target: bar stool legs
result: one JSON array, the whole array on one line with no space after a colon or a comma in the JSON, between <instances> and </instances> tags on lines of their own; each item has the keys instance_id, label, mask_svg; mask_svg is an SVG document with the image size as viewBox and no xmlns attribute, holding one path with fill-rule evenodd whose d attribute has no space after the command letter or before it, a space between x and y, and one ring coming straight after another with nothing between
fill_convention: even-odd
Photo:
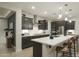
<instances>
[{"instance_id":1,"label":"bar stool legs","mask_svg":"<svg viewBox=\"0 0 79 59\"><path fill-rule=\"evenodd\" d=\"M76 44L74 40L74 57L76 57L76 51L75 44Z\"/></svg>"},{"instance_id":2,"label":"bar stool legs","mask_svg":"<svg viewBox=\"0 0 79 59\"><path fill-rule=\"evenodd\" d=\"M78 37L77 37L73 39L73 43L74 47L73 45L74 51L74 56L75 58L77 53L75 53L79 51L77 49L78 47Z\"/></svg>"},{"instance_id":3,"label":"bar stool legs","mask_svg":"<svg viewBox=\"0 0 79 59\"><path fill-rule=\"evenodd\" d=\"M57 46L56 49L56 57L57 57L59 52L60 52L63 47L59 46Z\"/></svg>"},{"instance_id":4,"label":"bar stool legs","mask_svg":"<svg viewBox=\"0 0 79 59\"><path fill-rule=\"evenodd\" d=\"M68 43L69 53L69 57L72 57L72 50L71 52L72 44L72 40L69 40Z\"/></svg>"},{"instance_id":5,"label":"bar stool legs","mask_svg":"<svg viewBox=\"0 0 79 59\"><path fill-rule=\"evenodd\" d=\"M58 55L58 51L56 51L56 58Z\"/></svg>"},{"instance_id":6,"label":"bar stool legs","mask_svg":"<svg viewBox=\"0 0 79 59\"><path fill-rule=\"evenodd\" d=\"M71 48L70 46L69 49L69 57L72 57Z\"/></svg>"},{"instance_id":7,"label":"bar stool legs","mask_svg":"<svg viewBox=\"0 0 79 59\"><path fill-rule=\"evenodd\" d=\"M79 36L76 36L76 43L75 41L76 45L76 53L78 53L78 40Z\"/></svg>"}]
</instances>

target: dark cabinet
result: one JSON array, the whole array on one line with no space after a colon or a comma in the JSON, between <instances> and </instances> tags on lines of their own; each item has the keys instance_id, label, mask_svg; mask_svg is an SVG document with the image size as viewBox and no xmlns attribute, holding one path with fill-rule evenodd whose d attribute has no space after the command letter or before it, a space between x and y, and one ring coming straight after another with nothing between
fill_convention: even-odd
<instances>
[{"instance_id":1,"label":"dark cabinet","mask_svg":"<svg viewBox=\"0 0 79 59\"><path fill-rule=\"evenodd\" d=\"M42 44L40 43L33 42L33 57L42 57Z\"/></svg>"},{"instance_id":2,"label":"dark cabinet","mask_svg":"<svg viewBox=\"0 0 79 59\"><path fill-rule=\"evenodd\" d=\"M67 21L65 21L64 26L64 35L68 34L67 33L67 30L74 30L75 28L75 21L73 21L70 23Z\"/></svg>"},{"instance_id":3,"label":"dark cabinet","mask_svg":"<svg viewBox=\"0 0 79 59\"><path fill-rule=\"evenodd\" d=\"M43 35L33 36L22 37L22 49L23 49L33 46L33 42L30 40L33 39L40 38L49 36L49 34L45 34L47 35Z\"/></svg>"},{"instance_id":4,"label":"dark cabinet","mask_svg":"<svg viewBox=\"0 0 79 59\"><path fill-rule=\"evenodd\" d=\"M7 18L8 22L8 28L4 30L7 30L8 32L11 31L12 35L12 39L11 40L13 41L10 41L13 46L15 46L15 41L16 43L15 38L15 32L16 22L15 24L16 17L16 13L14 13ZM7 42L9 43L8 40Z\"/></svg>"},{"instance_id":5,"label":"dark cabinet","mask_svg":"<svg viewBox=\"0 0 79 59\"><path fill-rule=\"evenodd\" d=\"M63 27L67 30L71 29L75 29L75 21L72 21L71 23L68 21L53 21L55 22L51 22L51 30L54 31L59 30L57 29L61 26L65 26Z\"/></svg>"},{"instance_id":6,"label":"dark cabinet","mask_svg":"<svg viewBox=\"0 0 79 59\"><path fill-rule=\"evenodd\" d=\"M39 20L38 23L38 29L45 30L49 29L48 28L48 22L45 20Z\"/></svg>"},{"instance_id":7,"label":"dark cabinet","mask_svg":"<svg viewBox=\"0 0 79 59\"><path fill-rule=\"evenodd\" d=\"M64 26L64 21L55 21L51 22L51 31L57 31L58 30L60 26Z\"/></svg>"},{"instance_id":8,"label":"dark cabinet","mask_svg":"<svg viewBox=\"0 0 79 59\"><path fill-rule=\"evenodd\" d=\"M51 34L56 35L57 34L57 30L60 28L58 28L59 26L57 21L53 21L55 22L51 22Z\"/></svg>"},{"instance_id":9,"label":"dark cabinet","mask_svg":"<svg viewBox=\"0 0 79 59\"><path fill-rule=\"evenodd\" d=\"M22 18L22 29L30 29L28 30L33 29L33 19L31 18L25 17L25 15L23 15Z\"/></svg>"},{"instance_id":10,"label":"dark cabinet","mask_svg":"<svg viewBox=\"0 0 79 59\"><path fill-rule=\"evenodd\" d=\"M64 26L65 21L56 21L58 27L63 26Z\"/></svg>"},{"instance_id":11,"label":"dark cabinet","mask_svg":"<svg viewBox=\"0 0 79 59\"><path fill-rule=\"evenodd\" d=\"M66 30L73 29L75 29L75 21L70 22L72 23L66 22L65 24Z\"/></svg>"},{"instance_id":12,"label":"dark cabinet","mask_svg":"<svg viewBox=\"0 0 79 59\"><path fill-rule=\"evenodd\" d=\"M55 21L51 22L51 34L53 30L54 31L57 32L58 29L59 31L59 27L64 26L64 33L66 33L66 30L74 30L75 28L75 21L72 21L71 23L68 21Z\"/></svg>"},{"instance_id":13,"label":"dark cabinet","mask_svg":"<svg viewBox=\"0 0 79 59\"><path fill-rule=\"evenodd\" d=\"M51 31L55 31L56 29L56 22L51 22Z\"/></svg>"},{"instance_id":14,"label":"dark cabinet","mask_svg":"<svg viewBox=\"0 0 79 59\"><path fill-rule=\"evenodd\" d=\"M24 49L32 46L32 44L31 37L22 37L22 49Z\"/></svg>"}]
</instances>

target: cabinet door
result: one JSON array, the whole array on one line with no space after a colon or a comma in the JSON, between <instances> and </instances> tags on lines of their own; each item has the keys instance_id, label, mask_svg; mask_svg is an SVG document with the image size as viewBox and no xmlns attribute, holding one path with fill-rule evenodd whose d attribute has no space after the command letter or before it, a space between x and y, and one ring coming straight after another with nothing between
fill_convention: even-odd
<instances>
[{"instance_id":1,"label":"cabinet door","mask_svg":"<svg viewBox=\"0 0 79 59\"><path fill-rule=\"evenodd\" d=\"M40 19L38 22L38 29L42 29L42 21Z\"/></svg>"},{"instance_id":2,"label":"cabinet door","mask_svg":"<svg viewBox=\"0 0 79 59\"><path fill-rule=\"evenodd\" d=\"M38 24L38 29L45 30L49 29L48 28L48 22L45 20L39 20L38 22L39 26Z\"/></svg>"},{"instance_id":3,"label":"cabinet door","mask_svg":"<svg viewBox=\"0 0 79 59\"><path fill-rule=\"evenodd\" d=\"M70 29L75 29L75 21L70 22L72 23L67 22L66 25L67 30Z\"/></svg>"},{"instance_id":4,"label":"cabinet door","mask_svg":"<svg viewBox=\"0 0 79 59\"><path fill-rule=\"evenodd\" d=\"M51 31L55 31L56 30L55 26L56 28L56 23L55 22L51 22Z\"/></svg>"},{"instance_id":5,"label":"cabinet door","mask_svg":"<svg viewBox=\"0 0 79 59\"><path fill-rule=\"evenodd\" d=\"M34 19L30 18L28 20L28 29L31 29L29 30L33 29L33 20Z\"/></svg>"},{"instance_id":6,"label":"cabinet door","mask_svg":"<svg viewBox=\"0 0 79 59\"><path fill-rule=\"evenodd\" d=\"M63 26L64 26L65 21L56 21L58 27Z\"/></svg>"},{"instance_id":7,"label":"cabinet door","mask_svg":"<svg viewBox=\"0 0 79 59\"><path fill-rule=\"evenodd\" d=\"M22 29L33 29L33 20L34 19L30 18L23 16L22 19Z\"/></svg>"}]
</instances>

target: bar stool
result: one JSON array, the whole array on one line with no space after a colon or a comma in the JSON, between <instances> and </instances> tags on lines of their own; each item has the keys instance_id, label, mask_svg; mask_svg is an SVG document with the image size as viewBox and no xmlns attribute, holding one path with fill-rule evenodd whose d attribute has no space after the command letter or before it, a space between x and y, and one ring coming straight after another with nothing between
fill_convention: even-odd
<instances>
[{"instance_id":1,"label":"bar stool","mask_svg":"<svg viewBox=\"0 0 79 59\"><path fill-rule=\"evenodd\" d=\"M76 57L76 52L78 52L77 47L78 49L78 36L77 36L73 38L72 37L73 44L72 45L72 49L74 49L74 57Z\"/></svg>"},{"instance_id":2,"label":"bar stool","mask_svg":"<svg viewBox=\"0 0 79 59\"><path fill-rule=\"evenodd\" d=\"M62 52L62 56L67 55L65 54L69 54L68 53L67 43L64 43L63 46L57 46L56 49L56 58L60 52L61 54Z\"/></svg>"},{"instance_id":3,"label":"bar stool","mask_svg":"<svg viewBox=\"0 0 79 59\"><path fill-rule=\"evenodd\" d=\"M63 48L64 47L58 46L57 46L55 50L56 50L56 57L57 57L59 53L60 53Z\"/></svg>"},{"instance_id":4,"label":"bar stool","mask_svg":"<svg viewBox=\"0 0 79 59\"><path fill-rule=\"evenodd\" d=\"M68 42L63 44L63 47L65 47L61 50L63 54L63 58L66 54L66 56L70 56L71 58L72 55L71 50L72 40L69 39Z\"/></svg>"},{"instance_id":5,"label":"bar stool","mask_svg":"<svg viewBox=\"0 0 79 59\"><path fill-rule=\"evenodd\" d=\"M56 48L56 57L57 57L59 53L63 53L62 54L63 57L69 55L69 50L67 46L64 47L58 46Z\"/></svg>"},{"instance_id":6,"label":"bar stool","mask_svg":"<svg viewBox=\"0 0 79 59\"><path fill-rule=\"evenodd\" d=\"M61 56L65 57L63 56L68 56L69 55L69 51L68 47L64 47L61 51L63 55Z\"/></svg>"},{"instance_id":7,"label":"bar stool","mask_svg":"<svg viewBox=\"0 0 79 59\"><path fill-rule=\"evenodd\" d=\"M76 48L75 43L76 45L75 41L76 42L75 40L77 39L73 38L72 39L73 43L72 44L72 49L75 51L71 51L74 53L74 57L76 57Z\"/></svg>"},{"instance_id":8,"label":"bar stool","mask_svg":"<svg viewBox=\"0 0 79 59\"><path fill-rule=\"evenodd\" d=\"M68 46L69 50L69 56L72 56L73 53L75 58L76 56L76 47L77 43L76 45L77 37L73 37L67 42L69 42Z\"/></svg>"}]
</instances>

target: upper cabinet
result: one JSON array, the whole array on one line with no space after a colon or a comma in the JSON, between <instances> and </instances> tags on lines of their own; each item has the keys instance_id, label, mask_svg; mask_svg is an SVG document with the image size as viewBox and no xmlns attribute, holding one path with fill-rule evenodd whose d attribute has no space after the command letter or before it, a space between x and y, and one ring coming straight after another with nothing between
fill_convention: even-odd
<instances>
[{"instance_id":1,"label":"upper cabinet","mask_svg":"<svg viewBox=\"0 0 79 59\"><path fill-rule=\"evenodd\" d=\"M56 29L56 24L57 26L56 22L51 22L51 31L55 31Z\"/></svg>"},{"instance_id":2,"label":"upper cabinet","mask_svg":"<svg viewBox=\"0 0 79 59\"><path fill-rule=\"evenodd\" d=\"M54 33L52 32L57 33L59 30L60 32L60 30L63 25L64 29L64 33L66 33L66 30L74 30L75 28L75 21L72 21L71 23L68 21L55 21L51 22L51 33Z\"/></svg>"},{"instance_id":3,"label":"upper cabinet","mask_svg":"<svg viewBox=\"0 0 79 59\"><path fill-rule=\"evenodd\" d=\"M26 15L22 15L22 29L29 29L29 30L33 29L33 18L29 18L24 16Z\"/></svg>"},{"instance_id":4,"label":"upper cabinet","mask_svg":"<svg viewBox=\"0 0 79 59\"><path fill-rule=\"evenodd\" d=\"M65 26L66 30L73 29L75 29L75 21L72 21L70 24L67 20L67 22L65 22Z\"/></svg>"},{"instance_id":5,"label":"upper cabinet","mask_svg":"<svg viewBox=\"0 0 79 59\"><path fill-rule=\"evenodd\" d=\"M59 28L57 27L63 26L64 26L64 27L66 30L73 29L74 31L75 27L75 21L72 21L71 23L68 21L53 21L55 22L51 22L51 26L52 28L50 29L55 30L53 29L57 30Z\"/></svg>"},{"instance_id":6,"label":"upper cabinet","mask_svg":"<svg viewBox=\"0 0 79 59\"><path fill-rule=\"evenodd\" d=\"M12 15L8 17L8 29L14 29L15 25L15 13L12 14Z\"/></svg>"},{"instance_id":7,"label":"upper cabinet","mask_svg":"<svg viewBox=\"0 0 79 59\"><path fill-rule=\"evenodd\" d=\"M52 22L51 23L51 31L55 31L59 30L59 27L64 26L64 22L62 21L54 21Z\"/></svg>"},{"instance_id":8,"label":"upper cabinet","mask_svg":"<svg viewBox=\"0 0 79 59\"><path fill-rule=\"evenodd\" d=\"M49 29L48 28L48 22L45 20L38 20L38 29L45 30Z\"/></svg>"},{"instance_id":9,"label":"upper cabinet","mask_svg":"<svg viewBox=\"0 0 79 59\"><path fill-rule=\"evenodd\" d=\"M59 28L59 26L58 21L55 21L51 22L51 34L57 35L55 34L59 33L57 32Z\"/></svg>"}]
</instances>

